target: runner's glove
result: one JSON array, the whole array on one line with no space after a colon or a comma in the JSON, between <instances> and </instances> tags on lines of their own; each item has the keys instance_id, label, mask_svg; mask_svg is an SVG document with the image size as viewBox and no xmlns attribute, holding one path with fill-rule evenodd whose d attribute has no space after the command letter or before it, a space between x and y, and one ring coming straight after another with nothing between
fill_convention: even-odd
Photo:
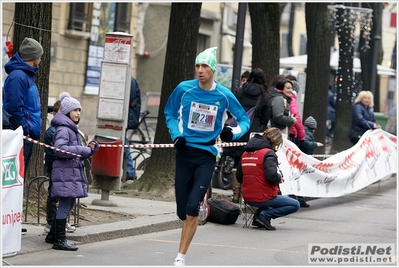
<instances>
[{"instance_id":1,"label":"runner's glove","mask_svg":"<svg viewBox=\"0 0 399 268\"><path fill-rule=\"evenodd\" d=\"M185 144L186 144L186 140L185 137L181 136L183 137L177 137L174 141L174 147L178 148L176 149L180 149L184 148Z\"/></svg>"},{"instance_id":2,"label":"runner's glove","mask_svg":"<svg viewBox=\"0 0 399 268\"><path fill-rule=\"evenodd\" d=\"M220 137L223 142L231 142L233 138L233 133L231 128L227 126L225 126L220 134Z\"/></svg>"}]
</instances>

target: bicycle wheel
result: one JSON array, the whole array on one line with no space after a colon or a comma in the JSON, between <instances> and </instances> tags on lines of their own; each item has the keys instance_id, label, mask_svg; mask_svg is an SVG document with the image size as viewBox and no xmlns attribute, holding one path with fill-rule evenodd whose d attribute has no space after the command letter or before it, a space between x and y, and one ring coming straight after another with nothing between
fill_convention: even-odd
<instances>
[{"instance_id":1,"label":"bicycle wheel","mask_svg":"<svg viewBox=\"0 0 399 268\"><path fill-rule=\"evenodd\" d=\"M149 156L148 158L142 159L144 160L140 162L136 169L136 170L140 170L145 171L146 168L150 160Z\"/></svg>"},{"instance_id":2,"label":"bicycle wheel","mask_svg":"<svg viewBox=\"0 0 399 268\"><path fill-rule=\"evenodd\" d=\"M232 157L226 156L222 156L221 163L222 163L221 167L219 171L219 175L217 177L217 187L224 190L231 189L232 185L232 174L231 172L234 164L234 160Z\"/></svg>"},{"instance_id":3,"label":"bicycle wheel","mask_svg":"<svg viewBox=\"0 0 399 268\"><path fill-rule=\"evenodd\" d=\"M129 143L132 144L137 143L146 144L150 141L149 140L144 133L140 128L139 128L132 130L131 134L128 137Z\"/></svg>"}]
</instances>

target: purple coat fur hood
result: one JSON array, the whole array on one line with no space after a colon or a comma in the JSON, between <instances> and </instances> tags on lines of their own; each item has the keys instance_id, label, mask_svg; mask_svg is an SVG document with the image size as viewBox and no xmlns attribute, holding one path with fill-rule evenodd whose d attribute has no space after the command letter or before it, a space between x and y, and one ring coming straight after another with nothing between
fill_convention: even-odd
<instances>
[{"instance_id":1,"label":"purple coat fur hood","mask_svg":"<svg viewBox=\"0 0 399 268\"><path fill-rule=\"evenodd\" d=\"M52 187L51 196L54 198L66 197L71 198L80 198L87 197L87 187L84 174L82 161L92 156L99 148L98 142L94 141L97 145L93 151L90 146L82 146L78 134L78 126L67 116L61 113L57 113L54 117L51 123L56 129L53 138L54 147L71 153L77 154L83 156L79 158L76 156L58 151L54 151L57 157L53 164L52 177Z\"/></svg>"}]
</instances>

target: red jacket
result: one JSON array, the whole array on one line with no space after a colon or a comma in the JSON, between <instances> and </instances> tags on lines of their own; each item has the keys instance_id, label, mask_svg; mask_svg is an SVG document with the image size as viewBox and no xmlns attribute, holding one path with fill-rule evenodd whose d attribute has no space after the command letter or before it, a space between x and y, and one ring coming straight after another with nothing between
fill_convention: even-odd
<instances>
[{"instance_id":1,"label":"red jacket","mask_svg":"<svg viewBox=\"0 0 399 268\"><path fill-rule=\"evenodd\" d=\"M272 184L266 180L265 176L264 165L264 157L267 152L272 149L267 148L263 148L253 152L244 152L241 158L241 164L243 177L242 182L242 194L245 201L252 202L264 202L273 198L277 196L279 189L278 184L276 185Z\"/></svg>"}]
</instances>

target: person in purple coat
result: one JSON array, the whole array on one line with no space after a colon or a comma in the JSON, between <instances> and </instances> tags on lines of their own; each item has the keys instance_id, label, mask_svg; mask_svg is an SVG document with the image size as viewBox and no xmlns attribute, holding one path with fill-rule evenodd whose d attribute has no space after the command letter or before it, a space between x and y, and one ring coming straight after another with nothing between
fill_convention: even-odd
<instances>
[{"instance_id":1,"label":"person in purple coat","mask_svg":"<svg viewBox=\"0 0 399 268\"><path fill-rule=\"evenodd\" d=\"M78 124L80 120L81 105L78 100L70 96L69 92L62 92L59 97L61 101L61 113L56 113L50 124L56 128L53 138L54 147L77 155L68 154L60 151L55 151L57 158L53 163L53 167L51 176L52 182L51 197L60 199L55 220L55 224L52 225L50 231L44 240L48 243L53 243L53 249L75 251L79 248L70 244L66 241L65 227L68 213L72 210L75 205L76 198L82 198L88 196L86 183L83 168L83 161L87 158L91 157L99 148L98 142L93 140L86 146L82 146L78 133ZM75 156L80 155L81 157Z\"/></svg>"}]
</instances>

